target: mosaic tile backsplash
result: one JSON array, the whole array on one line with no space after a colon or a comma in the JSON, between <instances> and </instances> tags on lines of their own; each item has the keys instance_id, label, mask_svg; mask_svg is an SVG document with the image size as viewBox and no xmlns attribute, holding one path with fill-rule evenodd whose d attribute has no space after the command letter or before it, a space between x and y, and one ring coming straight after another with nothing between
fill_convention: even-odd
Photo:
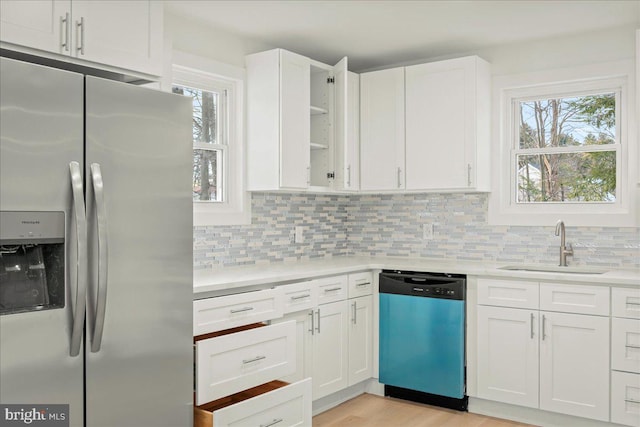
<instances>
[{"instance_id":1,"label":"mosaic tile backsplash","mask_svg":"<svg viewBox=\"0 0 640 427\"><path fill-rule=\"evenodd\" d=\"M330 195L274 193L252 193L252 225L194 227L194 269L200 269L350 255L363 256L395 256L441 258L464 261L474 261L540 263L557 263L559 238L554 236L555 224L545 227L505 226L491 226L487 224L488 195L480 194ZM640 228L592 227L571 227L569 223L566 229L567 241L573 244L574 256L569 258L571 264L628 268L640 268ZM434 224L433 240L422 240L422 226L425 222ZM294 226L303 226L304 242L294 243Z\"/></svg>"}]
</instances>

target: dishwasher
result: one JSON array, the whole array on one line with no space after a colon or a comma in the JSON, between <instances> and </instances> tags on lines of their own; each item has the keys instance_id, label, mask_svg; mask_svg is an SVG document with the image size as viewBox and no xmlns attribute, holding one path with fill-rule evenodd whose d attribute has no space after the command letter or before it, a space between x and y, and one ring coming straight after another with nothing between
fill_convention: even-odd
<instances>
[{"instance_id":1,"label":"dishwasher","mask_svg":"<svg viewBox=\"0 0 640 427\"><path fill-rule=\"evenodd\" d=\"M379 275L379 297L380 301L379 318L379 380L385 387L385 395L463 411L467 410L465 355L465 309L466 275L384 270Z\"/></svg>"}]
</instances>

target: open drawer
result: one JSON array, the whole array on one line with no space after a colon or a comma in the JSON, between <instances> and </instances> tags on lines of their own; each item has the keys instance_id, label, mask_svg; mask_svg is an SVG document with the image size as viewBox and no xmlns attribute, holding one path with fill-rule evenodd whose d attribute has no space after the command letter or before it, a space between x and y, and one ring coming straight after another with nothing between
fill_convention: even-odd
<instances>
[{"instance_id":1,"label":"open drawer","mask_svg":"<svg viewBox=\"0 0 640 427\"><path fill-rule=\"evenodd\" d=\"M254 324L221 332L195 337L196 389L196 406L257 386L293 373L296 369L296 321L290 321L272 325Z\"/></svg>"},{"instance_id":2,"label":"open drawer","mask_svg":"<svg viewBox=\"0 0 640 427\"><path fill-rule=\"evenodd\" d=\"M280 381L273 381L233 395L194 408L194 427L255 427L259 426L266 427L271 426L276 427L311 426L312 422L311 385L311 377L291 384Z\"/></svg>"}]
</instances>

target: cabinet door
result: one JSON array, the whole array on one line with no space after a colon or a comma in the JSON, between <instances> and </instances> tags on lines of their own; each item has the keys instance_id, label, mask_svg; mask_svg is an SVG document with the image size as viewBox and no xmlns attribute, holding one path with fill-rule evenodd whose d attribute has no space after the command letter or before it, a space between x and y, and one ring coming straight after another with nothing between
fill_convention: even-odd
<instances>
[{"instance_id":1,"label":"cabinet door","mask_svg":"<svg viewBox=\"0 0 640 427\"><path fill-rule=\"evenodd\" d=\"M312 321L315 311L309 310L289 314L279 319L272 321L273 324L287 322L292 320L296 322L295 332L296 352L296 372L280 379L291 384L311 376L312 362L312 349L313 325Z\"/></svg>"},{"instance_id":2,"label":"cabinet door","mask_svg":"<svg viewBox=\"0 0 640 427\"><path fill-rule=\"evenodd\" d=\"M335 90L335 124L336 134L335 138L336 144L336 179L337 187L346 190L357 190L359 186L359 95L359 74L347 71L347 57L334 66Z\"/></svg>"},{"instance_id":3,"label":"cabinet door","mask_svg":"<svg viewBox=\"0 0 640 427\"><path fill-rule=\"evenodd\" d=\"M404 89L404 67L361 74L360 79L361 100L360 105L360 129L361 133L360 148L360 186L362 190L395 190L404 188L405 143L404 124L405 120L404 113L405 94Z\"/></svg>"},{"instance_id":4,"label":"cabinet door","mask_svg":"<svg viewBox=\"0 0 640 427\"><path fill-rule=\"evenodd\" d=\"M470 169L473 165L474 146L475 70L472 58L455 59L406 67L406 188L412 190L435 189L463 189L471 186Z\"/></svg>"},{"instance_id":5,"label":"cabinet door","mask_svg":"<svg viewBox=\"0 0 640 427\"><path fill-rule=\"evenodd\" d=\"M537 311L498 307L484 306L477 306L478 322L477 326L478 342L478 397L534 408L538 408L538 348L539 344L538 329L539 316Z\"/></svg>"},{"instance_id":6,"label":"cabinet door","mask_svg":"<svg viewBox=\"0 0 640 427\"><path fill-rule=\"evenodd\" d=\"M640 374L612 371L611 374L611 422L636 427L640 425Z\"/></svg>"},{"instance_id":7,"label":"cabinet door","mask_svg":"<svg viewBox=\"0 0 640 427\"><path fill-rule=\"evenodd\" d=\"M309 116L310 100L310 59L281 49L280 54L280 186L284 188L291 188L306 189L310 183L310 120Z\"/></svg>"},{"instance_id":8,"label":"cabinet door","mask_svg":"<svg viewBox=\"0 0 640 427\"><path fill-rule=\"evenodd\" d=\"M373 359L372 354L373 348L372 344L373 332L373 297L370 295L348 300L351 316L350 318L348 340L349 344L349 370L348 374L349 386L368 379L372 377L372 365Z\"/></svg>"},{"instance_id":9,"label":"cabinet door","mask_svg":"<svg viewBox=\"0 0 640 427\"><path fill-rule=\"evenodd\" d=\"M66 54L71 53L70 40L70 26L71 0L47 0L35 1L13 0L1 0L0 5L0 41L52 52Z\"/></svg>"},{"instance_id":10,"label":"cabinet door","mask_svg":"<svg viewBox=\"0 0 640 427\"><path fill-rule=\"evenodd\" d=\"M546 312L541 312L540 369L540 409L606 421L609 417L609 317Z\"/></svg>"},{"instance_id":11,"label":"cabinet door","mask_svg":"<svg viewBox=\"0 0 640 427\"><path fill-rule=\"evenodd\" d=\"M348 302L345 300L319 306L316 312L313 341L313 368L312 372L313 386L313 401L345 388L348 386L348 339L349 317Z\"/></svg>"},{"instance_id":12,"label":"cabinet door","mask_svg":"<svg viewBox=\"0 0 640 427\"><path fill-rule=\"evenodd\" d=\"M73 55L86 60L154 75L162 75L163 25L163 4L155 1L100 1L74 0L72 33L75 39Z\"/></svg>"}]
</instances>

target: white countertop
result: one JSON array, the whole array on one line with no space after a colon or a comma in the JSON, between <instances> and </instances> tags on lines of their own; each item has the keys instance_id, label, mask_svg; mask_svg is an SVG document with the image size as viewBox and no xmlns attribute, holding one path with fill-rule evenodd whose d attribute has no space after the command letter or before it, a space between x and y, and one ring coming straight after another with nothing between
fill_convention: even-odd
<instances>
[{"instance_id":1,"label":"white countertop","mask_svg":"<svg viewBox=\"0 0 640 427\"><path fill-rule=\"evenodd\" d=\"M232 293L234 289L247 288L285 282L290 282L324 276L342 274L373 269L390 269L448 273L550 281L571 282L587 284L615 285L633 287L640 287L640 270L630 270L612 269L602 274L591 274L503 270L498 268L507 265L517 265L517 263L502 262L498 263L471 261L397 257L336 257L292 262L285 262L202 270L194 270L194 298L201 298L220 293Z\"/></svg>"}]
</instances>

